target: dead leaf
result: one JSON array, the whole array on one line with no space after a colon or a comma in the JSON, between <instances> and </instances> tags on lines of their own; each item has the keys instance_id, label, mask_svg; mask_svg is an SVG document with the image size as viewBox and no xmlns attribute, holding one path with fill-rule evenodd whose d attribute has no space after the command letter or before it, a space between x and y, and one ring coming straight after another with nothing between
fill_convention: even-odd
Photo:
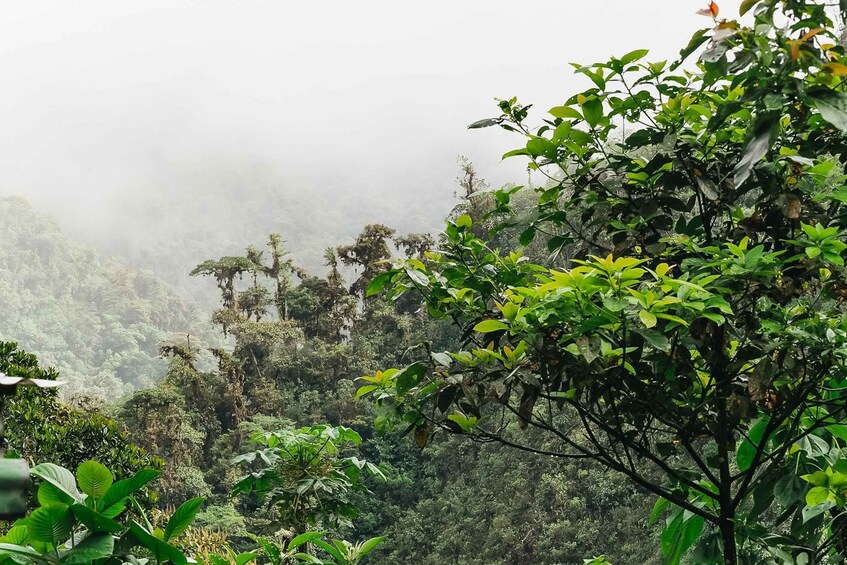
<instances>
[{"instance_id":1,"label":"dead leaf","mask_svg":"<svg viewBox=\"0 0 847 565\"><path fill-rule=\"evenodd\" d=\"M779 202L782 208L783 214L787 219L795 220L799 218L802 206L799 198L793 194L785 194L780 197Z\"/></svg>"},{"instance_id":2,"label":"dead leaf","mask_svg":"<svg viewBox=\"0 0 847 565\"><path fill-rule=\"evenodd\" d=\"M707 8L702 9L695 12L700 15L716 18L718 14L719 10L718 6L713 0Z\"/></svg>"}]
</instances>

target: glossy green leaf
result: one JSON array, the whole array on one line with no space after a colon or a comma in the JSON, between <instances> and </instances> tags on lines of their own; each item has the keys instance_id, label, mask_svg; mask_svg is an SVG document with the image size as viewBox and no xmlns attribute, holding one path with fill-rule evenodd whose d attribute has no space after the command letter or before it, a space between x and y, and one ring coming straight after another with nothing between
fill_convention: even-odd
<instances>
[{"instance_id":1,"label":"glossy green leaf","mask_svg":"<svg viewBox=\"0 0 847 565\"><path fill-rule=\"evenodd\" d=\"M823 118L839 130L847 132L847 93L829 91L817 94L811 97L814 104L820 112Z\"/></svg>"},{"instance_id":2,"label":"glossy green leaf","mask_svg":"<svg viewBox=\"0 0 847 565\"><path fill-rule=\"evenodd\" d=\"M639 310L639 317L642 323L648 328L653 328L657 323L657 317L651 312L647 310Z\"/></svg>"},{"instance_id":3,"label":"glossy green leaf","mask_svg":"<svg viewBox=\"0 0 847 565\"><path fill-rule=\"evenodd\" d=\"M160 472L154 469L148 468L139 470L133 477L115 482L112 485L98 503L98 509L104 513L111 507L119 505L123 505L123 501L130 495L139 491L151 481L159 476Z\"/></svg>"},{"instance_id":4,"label":"glossy green leaf","mask_svg":"<svg viewBox=\"0 0 847 565\"><path fill-rule=\"evenodd\" d=\"M559 118L568 119L582 119L582 114L575 109L569 106L557 106L549 110L549 113L555 117Z\"/></svg>"},{"instance_id":5,"label":"glossy green leaf","mask_svg":"<svg viewBox=\"0 0 847 565\"><path fill-rule=\"evenodd\" d=\"M498 320L485 320L478 323L474 326L474 331L482 333L488 333L496 331L506 330L510 327L503 322Z\"/></svg>"},{"instance_id":6,"label":"glossy green leaf","mask_svg":"<svg viewBox=\"0 0 847 565\"><path fill-rule=\"evenodd\" d=\"M379 545L384 540L386 536L380 536L378 537L371 538L362 543L358 552L358 556L359 558L363 557L369 553Z\"/></svg>"},{"instance_id":7,"label":"glossy green leaf","mask_svg":"<svg viewBox=\"0 0 847 565\"><path fill-rule=\"evenodd\" d=\"M639 49L630 52L620 58L620 60L624 65L629 64L643 58L649 53L649 49Z\"/></svg>"},{"instance_id":8,"label":"glossy green leaf","mask_svg":"<svg viewBox=\"0 0 847 565\"><path fill-rule=\"evenodd\" d=\"M601 100L594 98L584 101L581 107L585 120L590 126L595 127L599 124L603 117L603 106Z\"/></svg>"},{"instance_id":9,"label":"glossy green leaf","mask_svg":"<svg viewBox=\"0 0 847 565\"><path fill-rule=\"evenodd\" d=\"M391 271L388 271L377 276L371 281L366 290L366 297L369 297L379 293L388 285L395 273Z\"/></svg>"},{"instance_id":10,"label":"glossy green leaf","mask_svg":"<svg viewBox=\"0 0 847 565\"><path fill-rule=\"evenodd\" d=\"M40 505L44 506L49 505L69 505L74 503L74 499L69 495L49 481L43 481L39 486L37 493L37 499Z\"/></svg>"},{"instance_id":11,"label":"glossy green leaf","mask_svg":"<svg viewBox=\"0 0 847 565\"><path fill-rule=\"evenodd\" d=\"M114 551L114 539L112 535L107 533L99 533L88 535L71 549L61 554L59 561L59 565L71 565L85 563L91 563L100 559L105 559L111 556Z\"/></svg>"},{"instance_id":12,"label":"glossy green leaf","mask_svg":"<svg viewBox=\"0 0 847 565\"><path fill-rule=\"evenodd\" d=\"M113 483L113 476L110 470L97 461L89 460L80 464L77 470L77 481L81 490L96 501L104 496Z\"/></svg>"},{"instance_id":13,"label":"glossy green leaf","mask_svg":"<svg viewBox=\"0 0 847 565\"><path fill-rule=\"evenodd\" d=\"M187 558L180 550L148 533L141 525L133 520L128 527L137 544L149 550L158 562L170 561L177 565L187 565Z\"/></svg>"},{"instance_id":14,"label":"glossy green leaf","mask_svg":"<svg viewBox=\"0 0 847 565\"><path fill-rule=\"evenodd\" d=\"M738 447L736 455L736 462L740 471L747 471L751 466L753 462L757 448L762 443L764 433L770 421L769 416L762 416L748 431L749 439L745 439Z\"/></svg>"},{"instance_id":15,"label":"glossy green leaf","mask_svg":"<svg viewBox=\"0 0 847 565\"><path fill-rule=\"evenodd\" d=\"M315 539L325 536L326 532L320 531L316 531L314 532L307 532L299 535L295 537L287 544L286 549L290 551L304 544L309 543Z\"/></svg>"},{"instance_id":16,"label":"glossy green leaf","mask_svg":"<svg viewBox=\"0 0 847 565\"><path fill-rule=\"evenodd\" d=\"M34 540L49 543L55 546L65 541L70 535L74 523L73 516L67 506L54 506L42 506L34 510L27 518L27 526L30 537Z\"/></svg>"},{"instance_id":17,"label":"glossy green leaf","mask_svg":"<svg viewBox=\"0 0 847 565\"><path fill-rule=\"evenodd\" d=\"M31 474L51 483L62 492L74 500L81 503L84 499L76 487L76 481L72 473L67 469L51 463L43 463L36 466L31 469Z\"/></svg>"},{"instance_id":18,"label":"glossy green leaf","mask_svg":"<svg viewBox=\"0 0 847 565\"><path fill-rule=\"evenodd\" d=\"M825 502L833 496L829 488L824 486L816 486L808 491L805 498L807 506L812 507Z\"/></svg>"},{"instance_id":19,"label":"glossy green leaf","mask_svg":"<svg viewBox=\"0 0 847 565\"><path fill-rule=\"evenodd\" d=\"M676 516L664 529L661 536L662 548L667 563L674 565L678 564L681 558L696 542L703 530L705 522L703 517L697 516L692 516L685 520L683 511L679 511Z\"/></svg>"},{"instance_id":20,"label":"glossy green leaf","mask_svg":"<svg viewBox=\"0 0 847 565\"><path fill-rule=\"evenodd\" d=\"M0 543L0 556L7 556L17 563L25 563L46 564L51 563L49 559L45 558L42 554L31 547L25 547L21 545L8 543Z\"/></svg>"},{"instance_id":21,"label":"glossy green leaf","mask_svg":"<svg viewBox=\"0 0 847 565\"><path fill-rule=\"evenodd\" d=\"M740 160L733 170L733 181L736 187L740 187L748 179L754 168L764 158L771 146L778 127L778 118L769 114L757 118L751 126L751 134L745 146Z\"/></svg>"},{"instance_id":22,"label":"glossy green leaf","mask_svg":"<svg viewBox=\"0 0 847 565\"><path fill-rule=\"evenodd\" d=\"M175 510L168 522L164 532L165 542L180 535L190 526L203 503L206 499L198 497L187 500Z\"/></svg>"},{"instance_id":23,"label":"glossy green leaf","mask_svg":"<svg viewBox=\"0 0 847 565\"><path fill-rule=\"evenodd\" d=\"M422 363L414 363L406 367L397 373L396 378L396 389L398 395L404 395L419 384L428 371L428 368Z\"/></svg>"},{"instance_id":24,"label":"glossy green leaf","mask_svg":"<svg viewBox=\"0 0 847 565\"><path fill-rule=\"evenodd\" d=\"M121 524L91 509L84 505L76 504L70 507L70 508L75 517L91 532L101 532L116 533L120 532L123 528Z\"/></svg>"}]
</instances>

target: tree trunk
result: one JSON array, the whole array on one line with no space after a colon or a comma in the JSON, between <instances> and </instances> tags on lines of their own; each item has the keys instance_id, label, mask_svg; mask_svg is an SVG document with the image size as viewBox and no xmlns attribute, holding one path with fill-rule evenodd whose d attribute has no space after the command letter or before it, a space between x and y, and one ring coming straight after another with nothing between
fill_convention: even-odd
<instances>
[{"instance_id":1,"label":"tree trunk","mask_svg":"<svg viewBox=\"0 0 847 565\"><path fill-rule=\"evenodd\" d=\"M726 358L724 343L724 326L718 326L715 332L713 346L712 370L716 385L717 417L717 427L715 437L718 451L719 479L720 484L716 485L719 489L720 516L719 528L723 546L724 561L725 565L738 565L738 554L735 536L735 509L733 505L732 476L729 459L731 448L734 444L735 439L732 433L728 409L728 399L731 392L731 378L724 372L728 362Z\"/></svg>"},{"instance_id":2,"label":"tree trunk","mask_svg":"<svg viewBox=\"0 0 847 565\"><path fill-rule=\"evenodd\" d=\"M735 526L734 521L730 518L721 519L720 531L723 547L724 565L738 565L738 553L735 536Z\"/></svg>"}]
</instances>

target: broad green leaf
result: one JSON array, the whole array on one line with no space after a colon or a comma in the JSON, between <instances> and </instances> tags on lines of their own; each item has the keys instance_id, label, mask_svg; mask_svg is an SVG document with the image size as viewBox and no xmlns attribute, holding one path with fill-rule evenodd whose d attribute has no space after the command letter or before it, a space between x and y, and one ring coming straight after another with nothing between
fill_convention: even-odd
<instances>
[{"instance_id":1,"label":"broad green leaf","mask_svg":"<svg viewBox=\"0 0 847 565\"><path fill-rule=\"evenodd\" d=\"M371 392L379 388L378 385L365 385L357 389L355 397L357 400Z\"/></svg>"},{"instance_id":2,"label":"broad green leaf","mask_svg":"<svg viewBox=\"0 0 847 565\"><path fill-rule=\"evenodd\" d=\"M70 507L70 508L76 518L91 532L100 532L117 533L123 529L121 524L91 509L84 505L76 504Z\"/></svg>"},{"instance_id":3,"label":"broad green leaf","mask_svg":"<svg viewBox=\"0 0 847 565\"><path fill-rule=\"evenodd\" d=\"M81 490L96 501L104 496L113 483L113 476L110 470L97 461L89 460L80 464L77 470L77 481Z\"/></svg>"},{"instance_id":4,"label":"broad green leaf","mask_svg":"<svg viewBox=\"0 0 847 565\"><path fill-rule=\"evenodd\" d=\"M43 481L39 486L37 494L37 499L40 505L44 506L49 505L69 505L74 503L74 499L69 495L49 481Z\"/></svg>"},{"instance_id":5,"label":"broad green leaf","mask_svg":"<svg viewBox=\"0 0 847 565\"><path fill-rule=\"evenodd\" d=\"M549 113L555 117L559 118L568 119L582 119L583 116L575 109L569 106L557 106L549 110Z\"/></svg>"},{"instance_id":6,"label":"broad green leaf","mask_svg":"<svg viewBox=\"0 0 847 565\"><path fill-rule=\"evenodd\" d=\"M541 137L536 137L528 141L526 145L526 150L534 157L545 157L551 160L555 160L558 147L548 139Z\"/></svg>"},{"instance_id":7,"label":"broad green leaf","mask_svg":"<svg viewBox=\"0 0 847 565\"><path fill-rule=\"evenodd\" d=\"M494 320L485 320L480 322L474 326L474 330L481 333L488 333L502 330L506 330L510 327L502 321Z\"/></svg>"},{"instance_id":8,"label":"broad green leaf","mask_svg":"<svg viewBox=\"0 0 847 565\"><path fill-rule=\"evenodd\" d=\"M315 539L319 538L326 534L326 532L320 531L314 532L308 532L299 535L294 538L287 544L286 549L290 551L306 543L308 543Z\"/></svg>"},{"instance_id":9,"label":"broad green leaf","mask_svg":"<svg viewBox=\"0 0 847 565\"><path fill-rule=\"evenodd\" d=\"M385 538L385 536L381 536L377 537L371 538L362 543L358 552L358 557L360 558L366 555L378 546Z\"/></svg>"},{"instance_id":10,"label":"broad green leaf","mask_svg":"<svg viewBox=\"0 0 847 565\"><path fill-rule=\"evenodd\" d=\"M819 111L824 119L839 130L847 132L847 93L829 91L824 93L818 94L811 96L812 101Z\"/></svg>"},{"instance_id":11,"label":"broad green leaf","mask_svg":"<svg viewBox=\"0 0 847 565\"><path fill-rule=\"evenodd\" d=\"M588 124L593 127L597 126L603 118L603 106L601 100L595 98L591 98L584 101L581 107L585 119Z\"/></svg>"},{"instance_id":12,"label":"broad green leaf","mask_svg":"<svg viewBox=\"0 0 847 565\"><path fill-rule=\"evenodd\" d=\"M132 521L129 526L131 534L135 539L137 544L149 550L158 562L170 561L178 565L187 565L187 559L183 553L178 549L148 533L141 525L134 521Z\"/></svg>"},{"instance_id":13,"label":"broad green leaf","mask_svg":"<svg viewBox=\"0 0 847 565\"><path fill-rule=\"evenodd\" d=\"M770 421L769 416L762 416L749 430L748 434L749 438L744 440L739 446L736 455L736 462L740 471L747 471L752 464L758 446L762 443L764 433Z\"/></svg>"},{"instance_id":14,"label":"broad green leaf","mask_svg":"<svg viewBox=\"0 0 847 565\"><path fill-rule=\"evenodd\" d=\"M739 11L739 15L742 16L748 12L751 8L762 0L743 0L740 6Z\"/></svg>"},{"instance_id":15,"label":"broad green leaf","mask_svg":"<svg viewBox=\"0 0 847 565\"><path fill-rule=\"evenodd\" d=\"M49 559L45 558L42 554L31 547L25 547L21 545L8 543L0 543L0 556L8 556L18 563L27 563L46 564L51 563Z\"/></svg>"},{"instance_id":16,"label":"broad green leaf","mask_svg":"<svg viewBox=\"0 0 847 565\"><path fill-rule=\"evenodd\" d=\"M51 506L42 506L33 511L27 518L27 526L29 535L31 539L48 543L57 546L67 540L70 535L74 522L72 514L67 506Z\"/></svg>"},{"instance_id":17,"label":"broad green leaf","mask_svg":"<svg viewBox=\"0 0 847 565\"><path fill-rule=\"evenodd\" d=\"M828 474L824 471L820 470L813 473L802 475L801 478L807 482L815 486L823 486L827 485L828 481Z\"/></svg>"},{"instance_id":18,"label":"broad green leaf","mask_svg":"<svg viewBox=\"0 0 847 565\"><path fill-rule=\"evenodd\" d=\"M395 274L392 270L387 272L382 273L373 279L369 284L366 291L366 297L369 297L379 293L385 288Z\"/></svg>"},{"instance_id":19,"label":"broad green leaf","mask_svg":"<svg viewBox=\"0 0 847 565\"><path fill-rule=\"evenodd\" d=\"M831 498L834 498L829 488L824 486L816 486L809 490L806 495L806 502L807 506L812 507L816 506L825 502Z\"/></svg>"},{"instance_id":20,"label":"broad green leaf","mask_svg":"<svg viewBox=\"0 0 847 565\"><path fill-rule=\"evenodd\" d=\"M846 442L847 442L847 425L837 424L826 426L826 430L830 432L834 436Z\"/></svg>"},{"instance_id":21,"label":"broad green leaf","mask_svg":"<svg viewBox=\"0 0 847 565\"><path fill-rule=\"evenodd\" d=\"M159 476L160 472L151 468L140 469L133 477L113 483L101 500L98 503L98 507L101 512L105 514L109 508L123 503L124 499L143 488L148 483Z\"/></svg>"},{"instance_id":22,"label":"broad green leaf","mask_svg":"<svg viewBox=\"0 0 847 565\"><path fill-rule=\"evenodd\" d=\"M536 228L533 226L529 226L520 234L519 241L520 245L525 247L531 243L534 238L536 234Z\"/></svg>"},{"instance_id":23,"label":"broad green leaf","mask_svg":"<svg viewBox=\"0 0 847 565\"><path fill-rule=\"evenodd\" d=\"M667 337L658 331L652 330L636 330L637 333L644 337L645 341L658 350L665 352L669 352L671 347L670 342Z\"/></svg>"},{"instance_id":24,"label":"broad green leaf","mask_svg":"<svg viewBox=\"0 0 847 565\"><path fill-rule=\"evenodd\" d=\"M831 500L827 500L814 506L807 506L802 511L802 518L804 523L826 512L835 506L835 503Z\"/></svg>"},{"instance_id":25,"label":"broad green leaf","mask_svg":"<svg viewBox=\"0 0 847 565\"><path fill-rule=\"evenodd\" d=\"M397 373L396 378L396 391L399 396L403 396L420 382L427 372L427 366L421 363L414 363L406 367Z\"/></svg>"},{"instance_id":26,"label":"broad green leaf","mask_svg":"<svg viewBox=\"0 0 847 565\"><path fill-rule=\"evenodd\" d=\"M654 505L649 518L648 523L651 526L656 523L661 514L670 507L670 503L666 498L659 497Z\"/></svg>"},{"instance_id":27,"label":"broad green leaf","mask_svg":"<svg viewBox=\"0 0 847 565\"><path fill-rule=\"evenodd\" d=\"M455 224L459 227L463 227L467 228L473 226L473 221L470 215L466 214L462 214L456 219Z\"/></svg>"},{"instance_id":28,"label":"broad green leaf","mask_svg":"<svg viewBox=\"0 0 847 565\"><path fill-rule=\"evenodd\" d=\"M657 323L657 317L652 313L647 310L641 310L639 313L639 317L643 324L648 328L654 327Z\"/></svg>"},{"instance_id":29,"label":"broad green leaf","mask_svg":"<svg viewBox=\"0 0 847 565\"><path fill-rule=\"evenodd\" d=\"M235 565L245 565L245 564L258 559L258 554L255 552L246 552L244 553L240 553L235 556Z\"/></svg>"},{"instance_id":30,"label":"broad green leaf","mask_svg":"<svg viewBox=\"0 0 847 565\"><path fill-rule=\"evenodd\" d=\"M802 499L806 486L802 479L793 473L789 473L780 479L774 487L774 492L775 498L783 508L787 508L798 501Z\"/></svg>"},{"instance_id":31,"label":"broad green leaf","mask_svg":"<svg viewBox=\"0 0 847 565\"><path fill-rule=\"evenodd\" d=\"M447 420L453 422L458 425L461 430L466 433L472 431L476 425L478 420L476 417L468 417L462 414L455 413L447 416Z\"/></svg>"},{"instance_id":32,"label":"broad green leaf","mask_svg":"<svg viewBox=\"0 0 847 565\"><path fill-rule=\"evenodd\" d=\"M9 529L4 536L0 538L0 542L21 545L27 543L29 536L27 525L16 525Z\"/></svg>"},{"instance_id":33,"label":"broad green leaf","mask_svg":"<svg viewBox=\"0 0 847 565\"><path fill-rule=\"evenodd\" d=\"M649 53L649 49L639 49L630 52L619 59L625 65L631 63L640 59L644 57Z\"/></svg>"},{"instance_id":34,"label":"broad green leaf","mask_svg":"<svg viewBox=\"0 0 847 565\"><path fill-rule=\"evenodd\" d=\"M331 565L326 562L322 561L316 557L302 552L297 552L291 556L297 559L302 563L308 563L322 565Z\"/></svg>"},{"instance_id":35,"label":"broad green leaf","mask_svg":"<svg viewBox=\"0 0 847 565\"><path fill-rule=\"evenodd\" d=\"M705 522L703 518L699 516L692 516L686 520L684 518L684 513L680 510L676 516L664 529L661 536L663 552L668 563L676 565L687 550L691 548L697 540L702 532Z\"/></svg>"},{"instance_id":36,"label":"broad green leaf","mask_svg":"<svg viewBox=\"0 0 847 565\"><path fill-rule=\"evenodd\" d=\"M198 497L190 499L182 504L174 512L169 520L164 532L164 540L168 541L182 534L191 524L200 508L206 499Z\"/></svg>"},{"instance_id":37,"label":"broad green leaf","mask_svg":"<svg viewBox=\"0 0 847 565\"><path fill-rule=\"evenodd\" d=\"M76 482L72 473L67 469L51 463L43 463L36 466L31 469L31 474L44 480L49 482L74 500L81 503L85 500L76 487Z\"/></svg>"},{"instance_id":38,"label":"broad green leaf","mask_svg":"<svg viewBox=\"0 0 847 565\"><path fill-rule=\"evenodd\" d=\"M108 533L98 533L89 535L71 549L61 554L59 561L60 565L71 565L85 563L91 563L99 559L104 559L110 557L114 551L114 539L112 535Z\"/></svg>"},{"instance_id":39,"label":"broad green leaf","mask_svg":"<svg viewBox=\"0 0 847 565\"><path fill-rule=\"evenodd\" d=\"M748 140L742 153L742 157L733 170L733 180L736 187L740 187L749 177L753 169L763 158L771 147L774 137L779 127L778 116L771 114L757 117L751 125Z\"/></svg>"},{"instance_id":40,"label":"broad green leaf","mask_svg":"<svg viewBox=\"0 0 847 565\"><path fill-rule=\"evenodd\" d=\"M314 539L313 543L325 551L334 559L339 563L344 563L347 561L342 553L334 546L324 541L319 539Z\"/></svg>"}]
</instances>

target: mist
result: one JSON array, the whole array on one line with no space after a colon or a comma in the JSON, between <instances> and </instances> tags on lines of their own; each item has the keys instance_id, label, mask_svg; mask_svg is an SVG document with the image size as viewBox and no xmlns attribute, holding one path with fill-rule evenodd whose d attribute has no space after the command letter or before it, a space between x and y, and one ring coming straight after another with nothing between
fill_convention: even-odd
<instances>
[{"instance_id":1,"label":"mist","mask_svg":"<svg viewBox=\"0 0 847 565\"><path fill-rule=\"evenodd\" d=\"M525 162L499 160L502 154L520 144L518 137L498 130L466 130L466 124L498 113L493 98L517 96L541 113L586 84L568 63L589 62L647 47L654 61L673 57L693 31L711 22L695 14L700 2L598 0L588 3L542 1L522 4L491 0L454 3L438 1L417 5L394 2L152 2L18 3L6 5L0 25L0 90L5 111L0 136L0 194L25 196L36 208L51 213L74 238L154 270L173 247L197 249L184 260L202 260L209 247L233 252L270 230L281 231L298 262L317 267L322 249L351 239L364 222L383 222L406 232L436 229L455 202L456 155L466 155L493 187L526 180ZM301 234L310 216L334 229ZM737 1L720 4L725 14L737 14ZM173 283L175 266L162 274Z\"/></svg>"}]
</instances>

